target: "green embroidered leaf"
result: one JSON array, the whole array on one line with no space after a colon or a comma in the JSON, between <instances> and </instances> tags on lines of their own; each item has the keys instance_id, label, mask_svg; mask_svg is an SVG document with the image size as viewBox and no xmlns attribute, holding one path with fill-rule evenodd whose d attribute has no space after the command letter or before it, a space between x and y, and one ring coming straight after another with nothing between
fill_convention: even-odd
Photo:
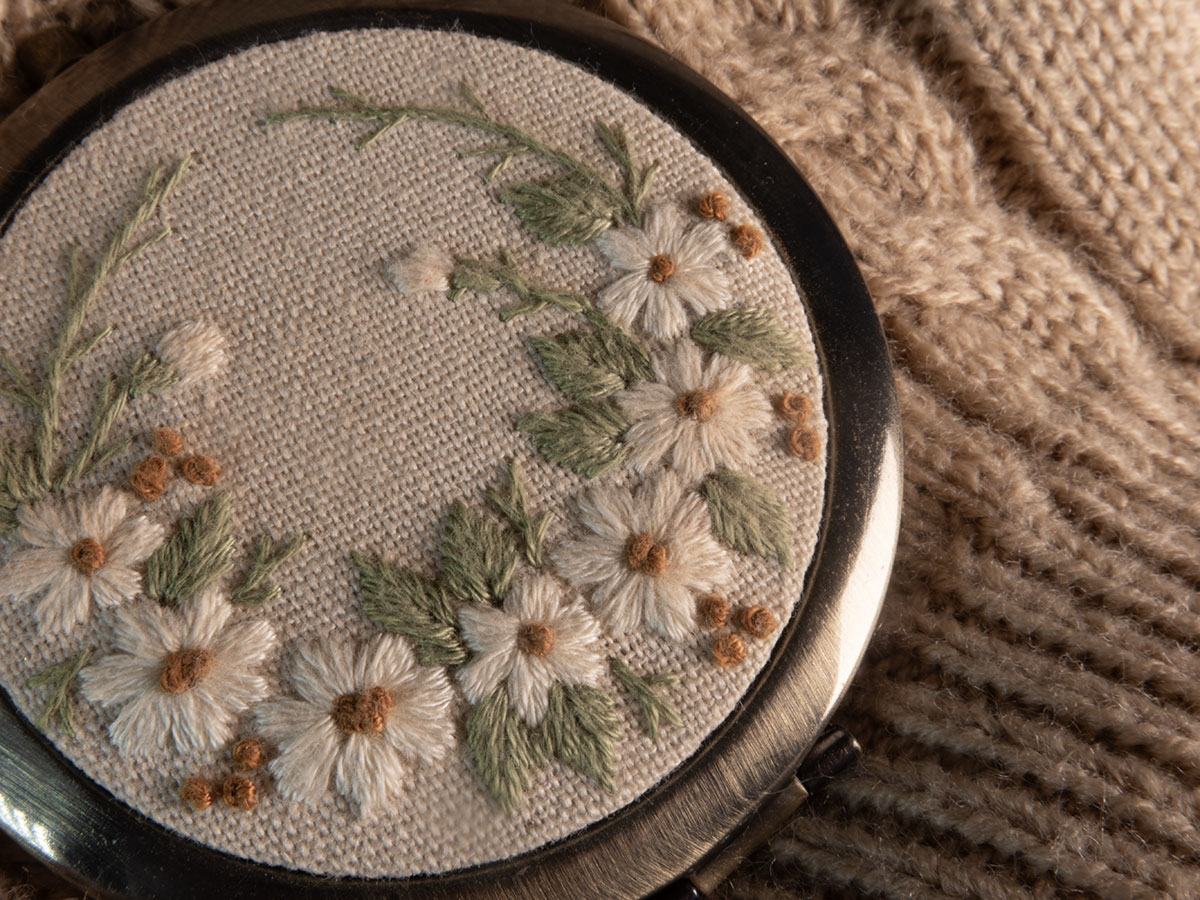
<instances>
[{"instance_id":1,"label":"green embroidered leaf","mask_svg":"<svg viewBox=\"0 0 1200 900\"><path fill-rule=\"evenodd\" d=\"M760 308L746 308L721 311L707 315L692 325L691 334L694 340L714 351L739 360L762 370L774 372L801 367L812 363L812 358L799 337L785 328L771 311Z\"/></svg>"},{"instance_id":2,"label":"green embroidered leaf","mask_svg":"<svg viewBox=\"0 0 1200 900\"><path fill-rule=\"evenodd\" d=\"M461 502L456 502L450 509L441 540L442 568L446 585L452 595L467 601L482 603L502 601L508 591L519 560L513 540L503 527L471 510Z\"/></svg>"},{"instance_id":3,"label":"green embroidered leaf","mask_svg":"<svg viewBox=\"0 0 1200 900\"><path fill-rule=\"evenodd\" d=\"M469 709L465 717L466 742L476 771L488 792L503 811L510 812L519 805L534 771L544 760L543 748L511 708L507 690L502 684L480 704Z\"/></svg>"},{"instance_id":4,"label":"green embroidered leaf","mask_svg":"<svg viewBox=\"0 0 1200 900\"><path fill-rule=\"evenodd\" d=\"M605 790L612 790L613 743L620 734L614 701L611 695L593 687L557 683L551 688L547 711L538 732L547 752L581 774L591 778Z\"/></svg>"},{"instance_id":5,"label":"green embroidered leaf","mask_svg":"<svg viewBox=\"0 0 1200 900\"><path fill-rule=\"evenodd\" d=\"M775 559L786 567L793 565L791 516L773 490L749 477L722 470L706 478L699 489L707 500L714 529L719 539L734 549L744 553Z\"/></svg>"},{"instance_id":6,"label":"green embroidered leaf","mask_svg":"<svg viewBox=\"0 0 1200 900\"><path fill-rule=\"evenodd\" d=\"M306 535L298 535L277 547L270 536L264 533L257 538L250 567L241 583L230 595L230 603L235 606L255 607L274 602L279 598L282 592L279 586L270 581L271 577L284 565L297 556L304 548L308 539Z\"/></svg>"},{"instance_id":7,"label":"green embroidered leaf","mask_svg":"<svg viewBox=\"0 0 1200 900\"><path fill-rule=\"evenodd\" d=\"M594 400L601 399L627 387L631 382L650 379L653 375L648 355L624 332L615 328L570 331L553 337L532 337L531 343L549 380L573 400Z\"/></svg>"},{"instance_id":8,"label":"green embroidered leaf","mask_svg":"<svg viewBox=\"0 0 1200 900\"><path fill-rule=\"evenodd\" d=\"M231 534L232 518L230 503L226 494L218 494L203 502L191 517L181 520L174 535L151 556L147 563L145 586L146 594L164 606L177 607L223 577L231 569L236 542Z\"/></svg>"},{"instance_id":9,"label":"green embroidered leaf","mask_svg":"<svg viewBox=\"0 0 1200 900\"><path fill-rule=\"evenodd\" d=\"M553 413L536 413L525 416L517 424L518 430L528 433L535 446L547 460L589 478L601 474L622 463L628 451L622 437L631 425L618 408L609 403L592 401Z\"/></svg>"},{"instance_id":10,"label":"green embroidered leaf","mask_svg":"<svg viewBox=\"0 0 1200 900\"><path fill-rule=\"evenodd\" d=\"M620 660L614 657L610 661L610 667L614 675L630 694L638 706L643 726L651 739L656 741L661 727L682 727L682 720L673 705L659 691L664 688L673 688L679 684L680 679L678 675L659 673L643 677L638 675Z\"/></svg>"},{"instance_id":11,"label":"green embroidered leaf","mask_svg":"<svg viewBox=\"0 0 1200 900\"><path fill-rule=\"evenodd\" d=\"M408 569L395 567L381 558L355 552L351 557L359 573L362 611L366 618L386 630L407 637L416 651L421 664L429 666L458 666L466 661L467 653L458 630L456 617L441 586L432 580Z\"/></svg>"},{"instance_id":12,"label":"green embroidered leaf","mask_svg":"<svg viewBox=\"0 0 1200 900\"><path fill-rule=\"evenodd\" d=\"M623 191L628 205L639 225L643 205L658 169L657 165L646 166L639 171L636 167L624 128L618 124L608 124L597 120L596 125L597 135L604 147L621 168L624 179Z\"/></svg>"},{"instance_id":13,"label":"green embroidered leaf","mask_svg":"<svg viewBox=\"0 0 1200 900\"><path fill-rule=\"evenodd\" d=\"M514 458L507 467L507 477L502 485L487 492L487 497L501 514L507 519L522 538L525 556L531 565L538 569L542 566L544 538L554 519L554 514L548 513L536 520L530 515L524 482L518 464Z\"/></svg>"},{"instance_id":14,"label":"green embroidered leaf","mask_svg":"<svg viewBox=\"0 0 1200 900\"><path fill-rule=\"evenodd\" d=\"M51 720L57 716L59 726L63 733L73 739L75 735L73 713L70 700L70 692L80 672L90 659L91 649L86 649L81 652L36 674L28 680L27 684L30 689L49 688L46 702L35 723L40 730L47 731Z\"/></svg>"},{"instance_id":15,"label":"green embroidered leaf","mask_svg":"<svg viewBox=\"0 0 1200 900\"><path fill-rule=\"evenodd\" d=\"M579 246L597 237L620 221L622 208L611 189L601 181L592 179L578 172L573 171L565 175L548 181L519 183L500 195L501 201L512 204L522 222L537 238L553 245Z\"/></svg>"}]
</instances>

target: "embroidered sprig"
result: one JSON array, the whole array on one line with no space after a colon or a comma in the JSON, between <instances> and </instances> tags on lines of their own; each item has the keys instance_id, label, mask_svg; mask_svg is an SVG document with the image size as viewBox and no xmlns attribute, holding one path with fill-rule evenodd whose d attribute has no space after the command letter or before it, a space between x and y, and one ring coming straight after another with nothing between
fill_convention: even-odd
<instances>
[{"instance_id":1,"label":"embroidered sprig","mask_svg":"<svg viewBox=\"0 0 1200 900\"><path fill-rule=\"evenodd\" d=\"M85 337L84 332L88 316L97 298L126 264L172 234L169 224L145 234L146 226L183 179L193 161L190 155L171 168L156 166L144 181L138 206L117 228L90 269L85 274L79 248L70 251L65 316L44 366L42 377L37 384L22 374L12 357L0 350L0 365L12 381L0 394L38 414L30 448L22 449L14 442L0 442L0 534L17 528L17 506L36 502L52 492L63 493L128 446L129 440L110 442L110 435L129 401L164 390L181 380L182 374L151 352L140 357L125 376L108 379L103 389L85 442L67 463L59 469L61 398L65 379L70 370L112 333L109 327Z\"/></svg>"},{"instance_id":2,"label":"embroidered sprig","mask_svg":"<svg viewBox=\"0 0 1200 900\"><path fill-rule=\"evenodd\" d=\"M408 120L421 119L455 125L486 135L496 141L463 153L463 157L493 157L496 161L484 178L492 182L517 158L529 154L555 166L561 173L544 181L521 181L499 194L501 201L512 204L523 223L538 238L552 244L575 246L590 241L618 223L640 224L643 205L658 167L637 167L624 131L619 125L596 122L597 141L616 164L622 179L617 185L569 152L551 147L523 129L492 116L474 91L463 82L459 90L465 109L428 105L383 106L339 88L330 88L337 105L303 107L271 115L265 122L272 126L298 120L352 121L373 126L355 144L362 151Z\"/></svg>"}]
</instances>

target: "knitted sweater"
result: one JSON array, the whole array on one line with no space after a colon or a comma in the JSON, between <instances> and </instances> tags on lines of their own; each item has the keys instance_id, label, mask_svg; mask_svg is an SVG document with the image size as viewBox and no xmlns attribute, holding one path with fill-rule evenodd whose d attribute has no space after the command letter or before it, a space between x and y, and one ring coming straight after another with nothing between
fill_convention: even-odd
<instances>
[{"instance_id":1,"label":"knitted sweater","mask_svg":"<svg viewBox=\"0 0 1200 900\"><path fill-rule=\"evenodd\" d=\"M904 418L906 469L904 521L896 567L879 633L840 717L863 741L866 760L784 830L725 889L735 897L1037 898L1188 898L1200 892L1200 656L1200 551L1200 387L1195 376L1200 355L1200 210L1200 8L1191 0L741 0L605 0L602 12L665 47L732 96L778 140L822 196L860 263L890 341ZM0 105L7 109L57 65L119 28L174 4L150 0L0 0ZM14 858L0 884L25 878Z\"/></svg>"}]
</instances>

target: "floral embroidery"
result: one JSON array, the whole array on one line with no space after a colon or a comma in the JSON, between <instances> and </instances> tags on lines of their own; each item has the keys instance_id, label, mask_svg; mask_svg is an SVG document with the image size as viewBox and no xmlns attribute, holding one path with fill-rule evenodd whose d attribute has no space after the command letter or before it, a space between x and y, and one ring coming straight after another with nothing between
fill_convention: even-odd
<instances>
[{"instance_id":1,"label":"floral embroidery","mask_svg":"<svg viewBox=\"0 0 1200 900\"><path fill-rule=\"evenodd\" d=\"M605 671L604 661L597 649L601 634L595 619L580 605L561 601L558 587L546 576L527 580L511 592L500 609L481 606L463 608L458 614L465 642L475 655L471 662L459 669L457 676L468 702L479 703L498 686L506 683L512 705L529 727L538 727L546 713L551 687L556 683L597 686Z\"/></svg>"},{"instance_id":2,"label":"floral embroidery","mask_svg":"<svg viewBox=\"0 0 1200 900\"><path fill-rule=\"evenodd\" d=\"M207 323L195 322L181 326L166 333L160 340L156 349L157 356L174 374L180 386L187 386L218 375L224 370L227 364L225 337L219 329Z\"/></svg>"},{"instance_id":3,"label":"floral embroidery","mask_svg":"<svg viewBox=\"0 0 1200 900\"><path fill-rule=\"evenodd\" d=\"M618 728L591 632L597 623L582 606L563 602L554 581L540 573L544 544L556 572L580 589L606 629L615 634L650 632L691 646L723 667L740 664L747 651L737 634L717 634L703 650L694 632L723 628L731 616L728 600L716 591L733 583L737 568L728 548L791 564L791 517L770 487L735 471L780 448L764 439L772 412L758 375L812 364L803 342L765 309L733 308L728 268L763 251L766 239L756 225L727 226L730 201L721 191L696 192L687 203L703 220L686 222L678 203L647 204L655 166L638 167L623 129L598 121L595 136L620 173L619 181L489 113L479 96L462 85L462 108L420 104L385 106L335 88L333 105L306 107L269 117L271 124L303 120L354 121L368 126L357 146L366 148L409 120L434 120L488 136L489 144L463 155L495 158L484 179L494 181L519 155L537 156L556 173L544 181L519 182L497 193L538 241L568 248L591 242L619 275L591 296L549 285L527 273L509 250L457 259L425 243L396 256L384 268L393 286L405 295L511 292L518 301L499 310L503 322L552 310L583 320L577 329L528 339L543 374L570 402L560 409L529 411L516 424L546 461L597 480L627 464L644 476L637 488L601 484L579 496L572 539L554 545L550 518L532 516L515 467L508 486L488 493L507 530L460 501L446 515L434 576L356 552L363 613L371 622L412 642L422 665L452 667L467 700L466 743L480 780L502 809L513 810L543 760L551 756L608 787ZM614 657L606 674L632 698L648 735L681 721L665 694L679 682L670 673L641 674ZM589 638L563 642L571 633Z\"/></svg>"},{"instance_id":4,"label":"floral embroidery","mask_svg":"<svg viewBox=\"0 0 1200 900\"><path fill-rule=\"evenodd\" d=\"M599 292L598 305L619 323L629 328L640 321L641 327L655 339L666 341L680 337L688 328L688 313L705 314L725 308L731 300L726 274L716 265L726 250L723 229L711 223L701 223L686 229L682 215L669 205L652 208L646 215L644 228L625 228L610 230L596 239L596 245L616 270L626 273Z\"/></svg>"},{"instance_id":5,"label":"floral embroidery","mask_svg":"<svg viewBox=\"0 0 1200 900\"><path fill-rule=\"evenodd\" d=\"M711 592L731 579L734 570L732 558L713 536L705 505L674 473L667 470L645 484L632 496L620 488L591 487L578 501L579 522L592 533L561 546L550 554L558 572L578 587L591 590L591 601L610 630L618 634L632 633L643 626L671 640L685 641L694 629L696 595Z\"/></svg>"},{"instance_id":6,"label":"floral embroidery","mask_svg":"<svg viewBox=\"0 0 1200 900\"><path fill-rule=\"evenodd\" d=\"M361 814L370 814L402 791L414 762L431 763L443 758L454 741L454 725L449 715L454 693L442 669L421 666L403 639L385 634L356 649L345 642L327 639L300 647L293 658L291 684L300 699L274 699L258 707L255 718L263 735L278 746L278 755L268 766L283 797L315 804L328 794L331 786Z\"/></svg>"},{"instance_id":7,"label":"floral embroidery","mask_svg":"<svg viewBox=\"0 0 1200 900\"><path fill-rule=\"evenodd\" d=\"M751 369L733 360L714 355L705 366L699 349L691 342L680 342L669 352L657 354L653 362L658 381L642 382L615 396L618 404L632 423L624 438L630 449L629 461L642 472L670 458L671 466L687 480L696 480L722 466L739 467L748 463L757 449L753 437L771 424L771 408L762 390L753 384Z\"/></svg>"},{"instance_id":8,"label":"floral embroidery","mask_svg":"<svg viewBox=\"0 0 1200 900\"><path fill-rule=\"evenodd\" d=\"M119 610L115 626L115 652L82 670L83 696L106 709L121 708L108 730L116 747L125 755L143 756L171 746L183 754L217 750L232 738L235 719L243 711L266 696L267 683L256 671L277 643L271 626L263 621L229 623L233 609L218 589L208 589L176 612L147 601Z\"/></svg>"},{"instance_id":9,"label":"floral embroidery","mask_svg":"<svg viewBox=\"0 0 1200 900\"><path fill-rule=\"evenodd\" d=\"M122 231L87 281L72 277L70 325L51 358L45 387L31 383L3 356L12 383L2 394L42 414L30 450L0 444L0 529L18 529L22 542L0 574L0 589L19 599L36 597L43 628L68 631L96 606L114 607L114 651L82 668L83 695L114 715L108 733L120 753L140 757L168 748L185 755L219 752L243 771L187 781L181 797L195 808L252 809L271 782L256 771L264 764L284 799L318 804L339 795L357 814L370 815L391 803L411 783L416 767L444 761L460 735L455 696L467 700L461 731L478 780L502 809L514 810L540 767L552 759L610 791L622 728L617 702L622 695L651 739L683 722L670 699L683 682L675 673L643 672L635 649L628 660L605 656L603 635L657 635L723 667L739 666L748 652L738 633L712 633L730 624L755 639L772 635L779 624L766 606L731 610L723 592L737 583L736 551L791 564L790 515L767 485L735 470L752 469L759 454L782 450L762 438L771 416L760 374L811 364L801 341L766 310L735 307L729 271L766 246L757 227L724 225L729 199L715 191L688 205L706 221L686 220L679 197L647 204L656 167L639 165L620 126L596 122L596 140L610 159L606 173L494 116L464 87L462 109L421 106L385 107L339 91L336 106L305 109L275 119L351 119L372 125L363 147L413 117L450 123L500 140L466 155L495 157L489 181L521 155L537 157L553 171L547 179L510 184L497 194L536 239L568 249L592 242L617 275L587 294L541 283L503 249L468 260L423 243L388 261L382 274L404 295L512 292L517 301L500 312L503 321L542 313L575 318L572 330L530 336L529 345L547 380L567 399L562 408L527 411L517 425L547 461L597 480L629 464L628 480L603 480L576 497L576 516L555 536L553 515L536 511L515 460L486 498L466 498L447 509L436 554L412 570L375 555L353 553L363 617L385 633L359 645L323 638L293 649L289 696L269 696L259 668L276 647L274 630L245 611L281 596L272 576L305 542L259 536L237 585L224 592L237 550L228 496L213 493L167 530L129 511L132 495L107 487L93 500L56 497L126 446L109 441L113 421L136 398L217 375L229 364L224 336L210 324L189 322L168 332L102 395L85 446L62 467L57 464L58 387L62 372L105 336L79 333L87 306L118 263L169 235L166 227L135 246ZM210 488L222 478L217 460L186 449L179 433L164 428L125 485L148 503L169 491L172 477ZM85 651L54 670L52 708L69 723L71 679L88 658ZM149 179L137 223L152 216L187 167ZM249 709L261 735L232 746L235 722Z\"/></svg>"},{"instance_id":10,"label":"floral embroidery","mask_svg":"<svg viewBox=\"0 0 1200 900\"><path fill-rule=\"evenodd\" d=\"M108 486L93 498L45 499L36 504L17 508L18 536L26 546L15 551L0 574L0 595L18 601L38 596L35 612L42 629L68 633L88 617L93 604L105 608L116 606L138 594L142 586L140 566L163 540L163 527L142 516L129 516L130 495Z\"/></svg>"},{"instance_id":11,"label":"floral embroidery","mask_svg":"<svg viewBox=\"0 0 1200 900\"><path fill-rule=\"evenodd\" d=\"M409 296L416 296L429 293L444 293L450 291L450 280L453 270L453 260L438 248L422 245L398 254L385 266L385 275L400 293Z\"/></svg>"}]
</instances>

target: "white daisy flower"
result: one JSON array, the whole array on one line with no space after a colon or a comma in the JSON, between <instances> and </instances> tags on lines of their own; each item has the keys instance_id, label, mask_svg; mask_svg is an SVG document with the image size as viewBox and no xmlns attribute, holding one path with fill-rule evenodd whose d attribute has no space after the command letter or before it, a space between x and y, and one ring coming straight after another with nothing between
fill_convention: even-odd
<instances>
[{"instance_id":1,"label":"white daisy flower","mask_svg":"<svg viewBox=\"0 0 1200 900\"><path fill-rule=\"evenodd\" d=\"M657 381L640 383L615 396L620 406L633 423L624 438L630 449L630 461L640 472L661 463L669 456L673 468L689 481L695 481L721 466L736 468L748 462L754 450L752 435L772 425L772 409L765 395L753 382L751 369L742 363L714 354L705 367L700 349L690 341L680 341L672 350L655 354L654 363Z\"/></svg>"},{"instance_id":2,"label":"white daisy flower","mask_svg":"<svg viewBox=\"0 0 1200 900\"><path fill-rule=\"evenodd\" d=\"M328 793L331 784L360 814L367 815L399 794L413 761L428 763L441 759L456 738L451 713L453 691L443 668L421 667L403 637L385 634L356 649L342 640L326 639L299 647L293 661L291 682L300 699L281 698L261 705L254 714L263 737L276 743L279 755L268 765L284 798L316 804Z\"/></svg>"},{"instance_id":3,"label":"white daisy flower","mask_svg":"<svg viewBox=\"0 0 1200 900\"><path fill-rule=\"evenodd\" d=\"M164 528L142 516L128 517L131 496L113 487L106 487L94 498L74 497L64 500L49 498L17 509L18 536L28 546L16 550L0 573L0 596L19 601L40 595L34 612L44 630L68 633L89 616L93 600L99 607L113 607L137 595L143 586L139 567L164 539Z\"/></svg>"},{"instance_id":4,"label":"white daisy flower","mask_svg":"<svg viewBox=\"0 0 1200 900\"><path fill-rule=\"evenodd\" d=\"M114 641L118 651L85 668L81 674L83 695L106 709L121 707L108 732L119 751L129 757L159 753L170 745L183 755L218 750L233 738L236 717L267 694L267 682L256 671L277 643L273 629L265 620L229 622L233 609L219 589L209 587L176 611L148 601L118 611Z\"/></svg>"},{"instance_id":5,"label":"white daisy flower","mask_svg":"<svg viewBox=\"0 0 1200 900\"><path fill-rule=\"evenodd\" d=\"M530 727L536 727L545 715L551 688L555 683L597 685L606 671L598 648L601 635L598 623L580 603L564 603L554 579L543 577L526 580L509 594L502 609L482 605L464 607L458 612L464 640L475 655L472 661L458 670L457 677L469 703L478 704L504 682L518 714Z\"/></svg>"},{"instance_id":6,"label":"white daisy flower","mask_svg":"<svg viewBox=\"0 0 1200 900\"><path fill-rule=\"evenodd\" d=\"M384 273L393 286L402 294L408 296L449 291L454 261L442 250L428 246L418 246L406 250L396 255L384 266Z\"/></svg>"},{"instance_id":7,"label":"white daisy flower","mask_svg":"<svg viewBox=\"0 0 1200 900\"><path fill-rule=\"evenodd\" d=\"M688 313L705 314L725 308L731 300L727 277L715 264L727 251L728 244L722 226L713 222L704 222L685 229L685 219L671 206L659 206L646 213L643 228L611 229L596 239L596 244L614 267L627 273L600 291L598 303L613 319L630 328L640 316L643 330L658 340L673 340L688 329Z\"/></svg>"},{"instance_id":8,"label":"white daisy flower","mask_svg":"<svg viewBox=\"0 0 1200 900\"><path fill-rule=\"evenodd\" d=\"M203 322L193 322L168 331L160 340L156 349L156 355L178 379L178 386L186 386L220 374L227 366L226 343L224 335L217 327Z\"/></svg>"},{"instance_id":9,"label":"white daisy flower","mask_svg":"<svg viewBox=\"0 0 1200 900\"><path fill-rule=\"evenodd\" d=\"M591 588L591 601L612 633L625 634L644 627L672 640L684 640L694 630L695 595L711 593L734 573L731 555L712 535L710 517L701 496L687 489L675 472L665 471L652 481L644 482L635 496L619 488L591 488L577 501L581 524L592 533L559 546L551 556L560 574L580 588Z\"/></svg>"}]
</instances>

